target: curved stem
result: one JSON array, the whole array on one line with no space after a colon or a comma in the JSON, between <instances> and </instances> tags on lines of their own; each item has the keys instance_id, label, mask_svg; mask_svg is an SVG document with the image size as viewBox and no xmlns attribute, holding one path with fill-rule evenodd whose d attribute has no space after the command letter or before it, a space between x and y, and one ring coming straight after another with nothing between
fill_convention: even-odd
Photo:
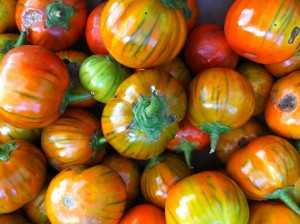
<instances>
[{"instance_id":1,"label":"curved stem","mask_svg":"<svg viewBox=\"0 0 300 224\"><path fill-rule=\"evenodd\" d=\"M300 209L296 202L294 201L289 193L289 192L293 186L289 186L289 187L278 189L273 192L269 194L264 197L266 199L279 199L283 202L297 214L300 215Z\"/></svg>"},{"instance_id":2,"label":"curved stem","mask_svg":"<svg viewBox=\"0 0 300 224\"><path fill-rule=\"evenodd\" d=\"M150 159L147 164L145 168L148 169L159 163L164 160L164 159L170 155L169 153L163 153Z\"/></svg>"},{"instance_id":3,"label":"curved stem","mask_svg":"<svg viewBox=\"0 0 300 224\"><path fill-rule=\"evenodd\" d=\"M203 131L210 135L210 141L211 147L210 154L214 153L217 147L218 142L220 135L228 133L228 132L230 129L230 127L223 125L218 122L216 122L210 123L206 122L199 128Z\"/></svg>"},{"instance_id":4,"label":"curved stem","mask_svg":"<svg viewBox=\"0 0 300 224\"><path fill-rule=\"evenodd\" d=\"M93 150L93 153L92 158L94 158L100 153L104 153L107 141L103 134L101 130L97 129L98 130L95 130L92 136L92 138L89 144L89 148L90 146Z\"/></svg>"}]
</instances>

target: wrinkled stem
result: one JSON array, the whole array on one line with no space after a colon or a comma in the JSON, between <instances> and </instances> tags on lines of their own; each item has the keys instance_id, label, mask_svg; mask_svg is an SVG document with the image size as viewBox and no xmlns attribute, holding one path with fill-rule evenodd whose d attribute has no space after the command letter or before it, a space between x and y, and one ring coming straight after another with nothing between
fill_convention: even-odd
<instances>
[{"instance_id":1,"label":"wrinkled stem","mask_svg":"<svg viewBox=\"0 0 300 224\"><path fill-rule=\"evenodd\" d=\"M10 157L10 152L14 150L18 149L18 145L16 145L14 141L9 141L11 142L8 142L4 144L0 145L0 160L5 162L9 161Z\"/></svg>"}]
</instances>

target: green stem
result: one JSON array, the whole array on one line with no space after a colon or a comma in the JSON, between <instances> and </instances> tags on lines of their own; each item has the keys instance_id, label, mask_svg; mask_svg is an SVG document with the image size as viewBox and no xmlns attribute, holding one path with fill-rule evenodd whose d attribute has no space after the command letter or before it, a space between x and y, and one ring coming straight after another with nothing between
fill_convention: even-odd
<instances>
[{"instance_id":1,"label":"green stem","mask_svg":"<svg viewBox=\"0 0 300 224\"><path fill-rule=\"evenodd\" d=\"M176 120L176 116L172 115L168 116L168 108L164 94L163 96L159 96L157 91L154 86L150 86L150 90L152 94L152 97L139 95L138 102L133 104L133 108L134 118L132 123L130 126L131 129L138 129L144 131L149 138L154 141L160 137L163 130L165 126L169 125Z\"/></svg>"},{"instance_id":2,"label":"green stem","mask_svg":"<svg viewBox=\"0 0 300 224\"><path fill-rule=\"evenodd\" d=\"M193 168L191 164L191 156L192 152L201 144L198 142L190 142L184 137L183 136L180 140L180 141L179 145L173 147L172 150L179 151L183 152L184 154L187 165L188 165L192 170Z\"/></svg>"},{"instance_id":3,"label":"green stem","mask_svg":"<svg viewBox=\"0 0 300 224\"><path fill-rule=\"evenodd\" d=\"M0 145L0 160L5 162L9 161L10 157L10 152L19 148L19 146L15 144L15 141L10 141L8 142Z\"/></svg>"},{"instance_id":4,"label":"green stem","mask_svg":"<svg viewBox=\"0 0 300 224\"><path fill-rule=\"evenodd\" d=\"M297 214L300 215L300 209L296 202L294 201L289 193L289 192L293 187L294 186L291 186L287 187L275 190L275 191L263 197L266 199L279 199L283 202Z\"/></svg>"},{"instance_id":5,"label":"green stem","mask_svg":"<svg viewBox=\"0 0 300 224\"><path fill-rule=\"evenodd\" d=\"M50 28L54 26L58 26L63 28L67 30L69 30L70 27L69 22L70 18L75 14L75 9L71 6L64 3L64 1L53 1L53 2L49 4L45 10L46 16L47 14L46 24L46 28Z\"/></svg>"},{"instance_id":6,"label":"green stem","mask_svg":"<svg viewBox=\"0 0 300 224\"><path fill-rule=\"evenodd\" d=\"M192 13L192 12L188 7L186 1L187 0L161 0L166 7L172 9L177 10L177 9L181 10L181 11L186 19L190 18Z\"/></svg>"},{"instance_id":7,"label":"green stem","mask_svg":"<svg viewBox=\"0 0 300 224\"><path fill-rule=\"evenodd\" d=\"M159 163L169 156L171 154L169 153L163 153L150 159L147 164L145 168L146 169L148 169Z\"/></svg>"},{"instance_id":8,"label":"green stem","mask_svg":"<svg viewBox=\"0 0 300 224\"><path fill-rule=\"evenodd\" d=\"M16 47L24 45L27 41L26 39L27 35L27 31L22 31L24 32L21 32L17 40L7 40L4 45L5 45L3 49L0 49L0 53L5 54L12 49Z\"/></svg>"},{"instance_id":9,"label":"green stem","mask_svg":"<svg viewBox=\"0 0 300 224\"><path fill-rule=\"evenodd\" d=\"M210 143L211 147L210 154L214 153L215 151L216 150L220 135L228 133L228 132L230 129L230 127L223 125L218 122L216 122L210 123L206 122L199 128L203 131L210 135Z\"/></svg>"},{"instance_id":10,"label":"green stem","mask_svg":"<svg viewBox=\"0 0 300 224\"><path fill-rule=\"evenodd\" d=\"M93 134L91 141L89 143L89 148L90 146L93 150L93 153L92 158L94 158L100 153L105 153L105 149L107 141L105 137L103 135L102 131L99 129L97 129Z\"/></svg>"},{"instance_id":11,"label":"green stem","mask_svg":"<svg viewBox=\"0 0 300 224\"><path fill-rule=\"evenodd\" d=\"M71 88L68 88L65 92L62 102L59 108L59 112L62 114L63 114L69 104L70 103L92 98L94 94L92 92L82 93L71 93Z\"/></svg>"}]
</instances>

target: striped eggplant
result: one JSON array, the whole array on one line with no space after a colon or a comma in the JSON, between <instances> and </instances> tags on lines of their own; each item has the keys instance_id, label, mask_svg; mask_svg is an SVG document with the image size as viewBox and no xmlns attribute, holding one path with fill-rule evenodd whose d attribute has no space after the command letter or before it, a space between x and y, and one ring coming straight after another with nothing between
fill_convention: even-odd
<instances>
[{"instance_id":1,"label":"striped eggplant","mask_svg":"<svg viewBox=\"0 0 300 224\"><path fill-rule=\"evenodd\" d=\"M69 102L92 97L92 93L82 94L71 94L69 89L70 85L70 77L65 63L52 51L43 47L32 45L22 45L11 50L5 55L0 64L0 119L18 128L27 128L31 129L43 127L51 123L61 116L65 110Z\"/></svg>"},{"instance_id":2,"label":"striped eggplant","mask_svg":"<svg viewBox=\"0 0 300 224\"><path fill-rule=\"evenodd\" d=\"M300 11L299 0L269 0L263 3L259 0L240 0L238 1L233 1L233 3L226 14L224 28L226 39L233 50L243 57L261 64L269 64L281 62L288 59L298 51L299 51L300 41Z\"/></svg>"},{"instance_id":3,"label":"striped eggplant","mask_svg":"<svg viewBox=\"0 0 300 224\"><path fill-rule=\"evenodd\" d=\"M194 223L201 224L215 223L230 224L236 223L241 224L247 224L249 216L249 206L245 196L239 185L226 175L217 171L202 171L183 179L172 187L169 191L165 207L166 223L169 224Z\"/></svg>"},{"instance_id":4,"label":"striped eggplant","mask_svg":"<svg viewBox=\"0 0 300 224\"><path fill-rule=\"evenodd\" d=\"M18 210L31 200L38 194L42 187L46 178L47 166L46 158L40 149L33 144L25 140L13 140L0 145L0 205L0 214L10 213Z\"/></svg>"},{"instance_id":5,"label":"striped eggplant","mask_svg":"<svg viewBox=\"0 0 300 224\"><path fill-rule=\"evenodd\" d=\"M298 153L294 146L284 138L274 135L264 135L253 140L246 146L234 152L227 162L226 169L230 177L238 183L248 199L259 201L274 199L281 200L299 215L300 215L300 208L292 199L291 195L289 193L293 186L297 181L300 174L300 158Z\"/></svg>"},{"instance_id":6,"label":"striped eggplant","mask_svg":"<svg viewBox=\"0 0 300 224\"><path fill-rule=\"evenodd\" d=\"M81 166L75 166L63 170L56 175L51 180L45 195L45 210L51 223L62 224L87 223L101 223L118 224L123 214L125 209L127 193L125 184L120 175L108 166L104 165L96 165L91 167Z\"/></svg>"},{"instance_id":7,"label":"striped eggplant","mask_svg":"<svg viewBox=\"0 0 300 224\"><path fill-rule=\"evenodd\" d=\"M255 94L251 83L242 75L233 69L217 67L208 69L201 72L193 78L188 88L188 105L186 117L191 123L210 135L211 147L211 154L215 151L219 136L226 133L231 129L240 127L246 123L251 117L255 108Z\"/></svg>"},{"instance_id":8,"label":"striped eggplant","mask_svg":"<svg viewBox=\"0 0 300 224\"><path fill-rule=\"evenodd\" d=\"M102 160L106 146L106 141L102 136L100 119L90 112L84 109L69 107L62 116L52 123L46 126L42 129L41 140L41 146L44 153L45 154L49 164L54 168L59 171L65 168L77 165L83 165L90 166L98 164ZM100 142L103 138L104 142Z\"/></svg>"},{"instance_id":9,"label":"striped eggplant","mask_svg":"<svg viewBox=\"0 0 300 224\"><path fill-rule=\"evenodd\" d=\"M188 17L192 14L188 8L185 1L179 0L145 0L141 1L129 0L109 0L103 9L100 18L100 31L104 45L108 52L119 62L127 67L136 68L147 68L168 62L177 56L181 50L185 42L187 35L187 27L185 18L183 12ZM179 6L183 7L182 11Z\"/></svg>"},{"instance_id":10,"label":"striped eggplant","mask_svg":"<svg viewBox=\"0 0 300 224\"><path fill-rule=\"evenodd\" d=\"M168 195L168 191L178 182L184 178L191 175L192 171L181 156L173 153L165 153L153 158L148 161L147 165L144 169L141 176L141 192L144 199L150 203L154 205L163 209L165 208L165 202Z\"/></svg>"},{"instance_id":11,"label":"striped eggplant","mask_svg":"<svg viewBox=\"0 0 300 224\"><path fill-rule=\"evenodd\" d=\"M144 160L149 159L162 153L166 148L169 141L175 137L178 129L178 124L183 118L186 112L187 104L187 98L185 90L171 74L155 69L146 69L133 74L127 78L121 83L116 91L116 95L105 104L102 114L101 120L103 133L109 144L117 150L122 156Z\"/></svg>"},{"instance_id":12,"label":"striped eggplant","mask_svg":"<svg viewBox=\"0 0 300 224\"><path fill-rule=\"evenodd\" d=\"M97 55L92 55L85 59L81 65L79 71L79 76L80 82L85 89L94 93L93 98L98 101L102 103L107 103L108 100L114 97L116 90L122 81L126 78L131 74L131 70L117 62L111 55L105 55L95 54Z\"/></svg>"}]
</instances>

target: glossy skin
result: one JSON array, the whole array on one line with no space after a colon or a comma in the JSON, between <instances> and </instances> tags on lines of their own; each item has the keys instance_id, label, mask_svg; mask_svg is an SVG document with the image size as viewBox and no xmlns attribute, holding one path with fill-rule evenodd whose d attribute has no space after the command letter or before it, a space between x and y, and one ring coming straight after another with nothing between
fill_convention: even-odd
<instances>
[{"instance_id":1,"label":"glossy skin","mask_svg":"<svg viewBox=\"0 0 300 224\"><path fill-rule=\"evenodd\" d=\"M251 119L242 126L241 127L230 130L227 134L221 135L217 145L216 154L216 155L222 163L226 164L234 152L242 148L247 145L251 141L256 138L264 135L269 134L269 132L267 126L261 121L253 117Z\"/></svg>"},{"instance_id":2,"label":"glossy skin","mask_svg":"<svg viewBox=\"0 0 300 224\"><path fill-rule=\"evenodd\" d=\"M188 98L189 102L188 106L187 119L194 125L200 127L202 126L204 122L214 122L216 121L233 128L239 127L246 123L252 115L254 109L255 103L254 91L249 81L245 79L242 75L231 69L225 68L212 68L204 71L198 75L192 80L188 89Z\"/></svg>"},{"instance_id":3,"label":"glossy skin","mask_svg":"<svg viewBox=\"0 0 300 224\"><path fill-rule=\"evenodd\" d=\"M0 8L0 34L7 32L17 31L17 28L15 20L15 12L17 1L18 0L11 0L9 1L5 0L1 0L0 3L1 7Z\"/></svg>"},{"instance_id":4,"label":"glossy skin","mask_svg":"<svg viewBox=\"0 0 300 224\"><path fill-rule=\"evenodd\" d=\"M133 207L125 212L122 218L119 223L120 224L166 224L164 211L157 207L153 205L149 204L138 204Z\"/></svg>"},{"instance_id":5,"label":"glossy skin","mask_svg":"<svg viewBox=\"0 0 300 224\"><path fill-rule=\"evenodd\" d=\"M166 148L166 146L171 139L174 138L178 128L178 123L185 115L187 104L187 97L184 88L178 83L176 79L169 74L159 70L151 69L147 69L131 75L123 81L117 90L114 98L107 102L103 110L101 121L103 133L108 142L123 156L143 160L151 158L163 152ZM142 102L154 102L147 108L148 103ZM159 93L154 97L156 89ZM149 115L144 116L144 121L142 118L144 113ZM158 105L155 104L159 101ZM167 107L167 113L165 110ZM155 88L150 88L152 86Z\"/></svg>"},{"instance_id":6,"label":"glossy skin","mask_svg":"<svg viewBox=\"0 0 300 224\"><path fill-rule=\"evenodd\" d=\"M0 121L0 142L1 144L5 143L9 141L18 139L25 140L32 142L35 142L39 140L41 135L42 130L41 128L31 129L22 128L17 128L1 120Z\"/></svg>"},{"instance_id":7,"label":"glossy skin","mask_svg":"<svg viewBox=\"0 0 300 224\"><path fill-rule=\"evenodd\" d=\"M27 40L32 44L42 46L50 49L54 51L59 51L70 47L79 39L82 34L84 30L88 12L87 9L86 1L82 0L64 0L62 5L67 7L70 13L72 12L69 17L66 18L67 27L63 27L60 23L54 23L53 26L48 26L46 18L53 13L47 13L48 6L57 1L51 0L40 1L38 0L21 0L17 2L16 9L15 17L17 26L19 31L23 31L23 27L30 32L28 33ZM55 10L52 11L55 16L59 15L64 17L68 14L65 8L61 11L59 11L60 7L57 11ZM30 16L34 11L35 15L36 21L27 21L26 15ZM55 17L54 20L58 18Z\"/></svg>"},{"instance_id":8,"label":"glossy skin","mask_svg":"<svg viewBox=\"0 0 300 224\"><path fill-rule=\"evenodd\" d=\"M95 54L97 55L92 55L85 59L80 68L79 73L79 78L82 85L85 89L94 93L93 98L97 101L102 103L106 103L109 99L113 98L119 85L131 74L131 71L127 68L123 66L116 61L109 55L105 55Z\"/></svg>"},{"instance_id":9,"label":"glossy skin","mask_svg":"<svg viewBox=\"0 0 300 224\"><path fill-rule=\"evenodd\" d=\"M64 61L67 66L71 79L72 86L75 86L69 91L72 93L88 93L88 90L85 89L80 82L79 77L79 71L82 64L85 60L90 55L82 51L77 50L67 49L68 50L64 50L56 52L57 55ZM70 102L68 106L72 107L83 108L89 108L95 105L98 102L93 98L92 97L87 99L71 102Z\"/></svg>"},{"instance_id":10,"label":"glossy skin","mask_svg":"<svg viewBox=\"0 0 300 224\"><path fill-rule=\"evenodd\" d=\"M169 192L166 202L165 215L166 213L166 223L170 224L177 223L195 223L199 224L216 223L233 224L231 223L247 224L249 213L248 203L244 194L238 185L229 177L217 171L202 171L185 178L175 185Z\"/></svg>"},{"instance_id":11,"label":"glossy skin","mask_svg":"<svg viewBox=\"0 0 300 224\"><path fill-rule=\"evenodd\" d=\"M300 71L294 71L276 81L272 87L269 98L266 105L264 113L266 122L267 124L274 133L283 137L294 139L300 139L299 119L300 121L300 106L298 102L299 94L300 88L299 90L298 84L300 80Z\"/></svg>"},{"instance_id":12,"label":"glossy skin","mask_svg":"<svg viewBox=\"0 0 300 224\"><path fill-rule=\"evenodd\" d=\"M175 77L184 88L187 88L192 78L192 74L186 64L181 57L177 56L172 60L164 64L159 65L154 67L155 68L168 72Z\"/></svg>"},{"instance_id":13,"label":"glossy skin","mask_svg":"<svg viewBox=\"0 0 300 224\"><path fill-rule=\"evenodd\" d=\"M141 192L144 199L150 203L160 208L164 209L165 207L166 198L168 197L168 191L177 183L184 178L190 176L192 173L192 171L187 165L181 156L174 154L166 154L153 159L149 161L147 166L143 170L141 178Z\"/></svg>"},{"instance_id":14,"label":"glossy skin","mask_svg":"<svg viewBox=\"0 0 300 224\"><path fill-rule=\"evenodd\" d=\"M190 123L188 119L184 118L180 121L178 131L173 139L168 143L167 148L169 150L179 152L183 152L185 156L185 159L188 165L191 167L191 155L194 150L201 150L208 146L210 142L210 136L206 133Z\"/></svg>"},{"instance_id":15,"label":"glossy skin","mask_svg":"<svg viewBox=\"0 0 300 224\"><path fill-rule=\"evenodd\" d=\"M289 208L285 205L281 203L271 202L257 202L250 204L250 212L249 223L247 224L278 224L282 223L289 224L293 224L300 223L300 216L295 213Z\"/></svg>"},{"instance_id":16,"label":"glossy skin","mask_svg":"<svg viewBox=\"0 0 300 224\"><path fill-rule=\"evenodd\" d=\"M135 160L124 157L118 154L112 154L105 156L101 162L102 165L104 165L108 166L118 173L122 178L126 185L127 193L127 197L126 208L127 208L133 205L135 201L138 197L140 192L140 171L138 166Z\"/></svg>"},{"instance_id":17,"label":"glossy skin","mask_svg":"<svg viewBox=\"0 0 300 224\"><path fill-rule=\"evenodd\" d=\"M31 143L27 141L23 140L15 140L8 143L13 147L17 147L9 153L7 161L3 160L4 151L1 148L0 175L0 185L1 191L0 204L1 202L0 214L13 212L20 208L34 198L38 193L42 187L44 183L46 174L46 160L40 149ZM2 148L5 145L1 145Z\"/></svg>"},{"instance_id":18,"label":"glossy skin","mask_svg":"<svg viewBox=\"0 0 300 224\"><path fill-rule=\"evenodd\" d=\"M184 44L187 34L187 29L184 16L180 10L168 8L159 0L144 0L140 3L133 0L119 1L121 0L109 0L101 13L100 22L100 30L103 40L104 45L110 54L119 62L127 67L136 68L147 68L168 62L177 56Z\"/></svg>"},{"instance_id":19,"label":"glossy skin","mask_svg":"<svg viewBox=\"0 0 300 224\"><path fill-rule=\"evenodd\" d=\"M91 166L99 163L103 159L106 143L100 143L101 133L101 129L100 119L90 112L86 110L77 108L69 108L60 118L43 128L41 138L41 143L42 149L46 156L49 164L57 170L60 171L63 169L76 165L84 165Z\"/></svg>"},{"instance_id":20,"label":"glossy skin","mask_svg":"<svg viewBox=\"0 0 300 224\"><path fill-rule=\"evenodd\" d=\"M124 212L127 194L125 184L121 177L114 171L110 168L104 165L96 165L89 168L82 166L76 166L64 170L57 174L51 181L47 190L45 200L45 209L51 223L63 224L96 223L118 224L118 223Z\"/></svg>"},{"instance_id":21,"label":"glossy skin","mask_svg":"<svg viewBox=\"0 0 300 224\"><path fill-rule=\"evenodd\" d=\"M293 56L281 62L272 64L268 64L264 65L265 67L274 77L279 78L284 76L292 72L300 69L300 51L297 51Z\"/></svg>"},{"instance_id":22,"label":"glossy skin","mask_svg":"<svg viewBox=\"0 0 300 224\"><path fill-rule=\"evenodd\" d=\"M11 212L13 213L9 213L0 215L0 221L1 223L5 223L10 224L8 223L19 224L28 224L28 222L22 214L18 212Z\"/></svg>"},{"instance_id":23,"label":"glossy skin","mask_svg":"<svg viewBox=\"0 0 300 224\"><path fill-rule=\"evenodd\" d=\"M272 87L274 82L274 80L271 74L261 65L257 63L250 61L246 61L248 62L243 62L238 65L235 70L239 72L241 74L248 80L249 80L254 90L255 94L255 108L253 112L253 116L255 116L261 114L265 110L265 106L269 96Z\"/></svg>"},{"instance_id":24,"label":"glossy skin","mask_svg":"<svg viewBox=\"0 0 300 224\"><path fill-rule=\"evenodd\" d=\"M241 149L236 151L230 158L226 167L228 174L237 182L244 192L247 198L255 200L263 200L270 194L279 189L283 189L294 184L298 179L300 172L300 158L295 148L285 139L275 135L265 135L252 140L248 145Z\"/></svg>"},{"instance_id":25,"label":"glossy skin","mask_svg":"<svg viewBox=\"0 0 300 224\"><path fill-rule=\"evenodd\" d=\"M299 34L300 14L299 0L272 0L268 1L262 6L260 0L239 0L233 2L226 15L224 27L226 39L233 50L242 56L258 63L267 64L277 63L286 60L296 53L299 49L300 40L300 36L297 32L297 29Z\"/></svg>"},{"instance_id":26,"label":"glossy skin","mask_svg":"<svg viewBox=\"0 0 300 224\"><path fill-rule=\"evenodd\" d=\"M59 110L63 100L65 92L69 86L70 80L66 66L60 58L51 51L42 47L31 45L23 45L9 51L2 60L0 66L0 81L1 85L0 96L0 116L2 120L18 128L41 128L51 123L58 118L61 114Z\"/></svg>"},{"instance_id":27,"label":"glossy skin","mask_svg":"<svg viewBox=\"0 0 300 224\"><path fill-rule=\"evenodd\" d=\"M97 5L89 14L86 22L85 33L85 37L89 50L94 54L99 54L104 55L108 54L108 52L105 47L102 40L102 36L101 35L99 25L100 27L100 16L103 9L107 1L103 1Z\"/></svg>"},{"instance_id":28,"label":"glossy skin","mask_svg":"<svg viewBox=\"0 0 300 224\"><path fill-rule=\"evenodd\" d=\"M231 49L227 42L225 38L223 27L219 25L215 24L202 24L196 26L188 35L183 50L183 55L185 62L194 75L196 75L200 72L206 69L216 67L224 67L234 69L238 63L239 55Z\"/></svg>"}]
</instances>

